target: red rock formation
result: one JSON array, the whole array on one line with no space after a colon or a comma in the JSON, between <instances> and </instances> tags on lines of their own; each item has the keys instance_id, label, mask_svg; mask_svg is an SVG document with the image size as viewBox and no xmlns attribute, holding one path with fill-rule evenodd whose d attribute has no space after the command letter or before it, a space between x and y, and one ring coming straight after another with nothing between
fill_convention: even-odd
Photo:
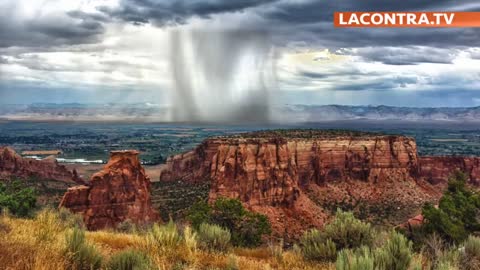
<instances>
[{"instance_id":1,"label":"red rock formation","mask_svg":"<svg viewBox=\"0 0 480 270\"><path fill-rule=\"evenodd\" d=\"M363 135L358 136L324 135L320 133L310 138L298 134L299 136L280 137L275 135L265 136L232 137L208 139L191 152L169 158L160 176L161 181L181 180L190 182L203 181L211 181L210 200L214 200L220 196L240 199L248 208L268 215L276 231L282 234L293 235L307 227L321 225L331 212L336 207L344 207L366 212L368 216L379 215L378 219L383 219L382 213L390 213L395 217L391 222L400 222L403 218L416 214L424 202L437 200L441 193L419 176L420 165L415 141L411 138L400 136Z\"/></svg>"},{"instance_id":2,"label":"red rock formation","mask_svg":"<svg viewBox=\"0 0 480 270\"><path fill-rule=\"evenodd\" d=\"M77 175L75 171L71 172L64 165L59 165L55 159L49 159L39 160L23 158L12 149L7 147L1 148L0 146L0 178L8 178L12 176L23 178L35 177L41 179L47 179L56 180L68 183L84 183Z\"/></svg>"},{"instance_id":3,"label":"red rock formation","mask_svg":"<svg viewBox=\"0 0 480 270\"><path fill-rule=\"evenodd\" d=\"M472 184L477 186L480 185L480 157L468 157L450 156L434 157L431 156L427 157L420 157L420 169L419 173L421 177L433 184L446 184L449 177L453 171L458 170L466 173L469 177L469 182Z\"/></svg>"},{"instance_id":4,"label":"red rock formation","mask_svg":"<svg viewBox=\"0 0 480 270\"><path fill-rule=\"evenodd\" d=\"M425 220L422 214L420 214L416 216L407 220L408 221L404 223L399 225L398 228L400 228L406 230L411 233L415 230L414 229L419 227L423 225Z\"/></svg>"},{"instance_id":5,"label":"red rock formation","mask_svg":"<svg viewBox=\"0 0 480 270\"><path fill-rule=\"evenodd\" d=\"M60 204L60 207L65 207L76 213L80 213L84 216L84 220L88 229L94 230L114 227L123 221L130 220L138 224L150 223L156 221L159 217L157 212L152 207L150 197L150 180L146 175L144 170L140 163L137 151L115 151L111 153L110 159L103 170L93 175L88 185L74 187L69 189L65 194Z\"/></svg>"},{"instance_id":6,"label":"red rock formation","mask_svg":"<svg viewBox=\"0 0 480 270\"><path fill-rule=\"evenodd\" d=\"M392 178L400 180L411 179L418 169L418 160L415 141L411 138L390 136L367 136L363 137L345 137L308 139L256 138L241 138L213 139L207 140L193 151L167 159L167 165L161 173L160 180L164 181L175 180L195 181L212 180L212 196L225 196L239 198L250 204L290 205L298 195L299 186L307 186L311 184L324 185L331 182L353 180L375 183Z\"/></svg>"}]
</instances>

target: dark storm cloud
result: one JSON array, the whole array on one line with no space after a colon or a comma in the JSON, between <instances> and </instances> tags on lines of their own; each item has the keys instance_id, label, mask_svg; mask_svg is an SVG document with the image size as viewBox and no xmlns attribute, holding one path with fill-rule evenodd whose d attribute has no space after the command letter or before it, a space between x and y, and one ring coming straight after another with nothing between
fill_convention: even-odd
<instances>
[{"instance_id":1,"label":"dark storm cloud","mask_svg":"<svg viewBox=\"0 0 480 270\"><path fill-rule=\"evenodd\" d=\"M104 29L102 24L98 22L94 21L90 21L82 20L81 22L75 23L70 21L66 21L63 23L58 23L58 21L51 19L53 20L44 20L31 22L27 24L27 30L40 34L58 41L64 41L68 43L77 44L83 41L88 41L90 38L103 33Z\"/></svg>"},{"instance_id":2,"label":"dark storm cloud","mask_svg":"<svg viewBox=\"0 0 480 270\"><path fill-rule=\"evenodd\" d=\"M408 84L416 84L418 79L414 77L402 76L398 76L393 78L379 78L375 80L365 81L357 81L345 83L339 82L334 86L332 90L343 91L366 91L364 90L373 91L389 91L393 89L401 88L405 88Z\"/></svg>"},{"instance_id":3,"label":"dark storm cloud","mask_svg":"<svg viewBox=\"0 0 480 270\"><path fill-rule=\"evenodd\" d=\"M471 47L478 46L478 41L480 38L480 28L436 28L428 29L424 28L406 29L370 28L341 28L334 29L331 23L320 23L312 25L298 26L295 29L288 26L281 30L287 33L294 33L288 37L290 40L299 41L304 40L315 46L325 47L335 49L349 47L393 46L427 46L443 48L456 47Z\"/></svg>"},{"instance_id":4,"label":"dark storm cloud","mask_svg":"<svg viewBox=\"0 0 480 270\"><path fill-rule=\"evenodd\" d=\"M338 11L445 11L451 10L462 11L475 11L480 10L480 4L475 0L456 1L444 0L429 0L425 1L411 0L399 1L365 0L361 1L355 0L324 1L319 0L311 1L291 1L279 3L255 11L264 18L269 25L280 33L281 37L277 42L294 41L303 41L318 46L332 48L378 46L398 46L419 45L439 47L460 46L478 46L478 40L480 36L480 29L476 28L450 29L380 29L365 28L345 29L333 28L333 12Z\"/></svg>"},{"instance_id":5,"label":"dark storm cloud","mask_svg":"<svg viewBox=\"0 0 480 270\"><path fill-rule=\"evenodd\" d=\"M69 17L85 20L91 20L101 22L106 22L110 21L110 18L104 14L102 13L89 13L77 10L73 10L75 11L70 11L66 13Z\"/></svg>"},{"instance_id":6,"label":"dark storm cloud","mask_svg":"<svg viewBox=\"0 0 480 270\"><path fill-rule=\"evenodd\" d=\"M362 60L366 61L381 62L388 65L414 65L422 63L451 64L457 55L455 50L426 47L384 47L380 48L376 47L367 47L358 49L352 54L362 57Z\"/></svg>"},{"instance_id":7,"label":"dark storm cloud","mask_svg":"<svg viewBox=\"0 0 480 270\"><path fill-rule=\"evenodd\" d=\"M89 15L78 12L47 14L39 15L32 18L23 18L14 16L17 7L14 2L0 5L0 47L11 47L15 46L26 47L47 47L61 45L68 45L94 43L100 40L101 35L105 30L102 22L106 19L102 14L98 15Z\"/></svg>"},{"instance_id":8,"label":"dark storm cloud","mask_svg":"<svg viewBox=\"0 0 480 270\"><path fill-rule=\"evenodd\" d=\"M119 8L102 7L98 9L115 18L131 22L135 24L141 24L149 22L162 26L167 25L182 24L186 22L189 18L194 16L207 18L212 15L231 12L238 12L250 8L273 3L279 1L277 0L209 0L203 1L195 0L191 1L175 0L122 0Z\"/></svg>"},{"instance_id":9,"label":"dark storm cloud","mask_svg":"<svg viewBox=\"0 0 480 270\"><path fill-rule=\"evenodd\" d=\"M327 71L320 72L308 70L302 70L297 73L303 78L315 79L322 80L326 80L328 79L333 80L337 80L347 78L352 80L362 78L380 76L384 73L374 72L370 72L372 71L367 72L363 71L351 66L348 67L338 68Z\"/></svg>"},{"instance_id":10,"label":"dark storm cloud","mask_svg":"<svg viewBox=\"0 0 480 270\"><path fill-rule=\"evenodd\" d=\"M460 2L463 4L477 4L476 0L453 1L449 0L408 0L396 1L374 0L339 0L335 1L317 0L312 0L308 1L286 1L259 12L265 17L278 22L301 23L308 23L329 22L333 22L333 12L338 11L429 11L433 11L453 9L458 9ZM475 10L475 7L469 6L464 10ZM476 9L480 9L479 5Z\"/></svg>"}]
</instances>

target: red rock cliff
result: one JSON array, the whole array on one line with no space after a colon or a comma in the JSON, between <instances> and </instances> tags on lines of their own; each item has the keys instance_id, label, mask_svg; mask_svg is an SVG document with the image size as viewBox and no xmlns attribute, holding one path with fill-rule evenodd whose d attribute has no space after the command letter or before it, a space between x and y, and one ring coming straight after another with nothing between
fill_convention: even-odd
<instances>
[{"instance_id":1,"label":"red rock cliff","mask_svg":"<svg viewBox=\"0 0 480 270\"><path fill-rule=\"evenodd\" d=\"M214 200L220 196L239 198L248 208L268 215L276 231L290 235L300 231L306 227L321 225L335 207L343 207L363 212L368 217L385 219L377 213L391 213L395 217L391 222L401 221L402 216L410 216L418 210L424 202L434 200L441 194L429 183L424 181L419 175L420 164L414 139L401 136L386 136L370 134L330 134L319 131L305 131L284 136L274 133L255 133L243 136L208 139L191 152L169 158L160 176L160 180L165 181L180 180L192 182L211 181L210 199Z\"/></svg>"},{"instance_id":2,"label":"red rock cliff","mask_svg":"<svg viewBox=\"0 0 480 270\"><path fill-rule=\"evenodd\" d=\"M432 156L427 157L420 157L420 167L419 176L425 179L433 184L446 184L449 177L454 170L459 170L466 173L469 177L469 180L472 185L480 186L480 157L470 157L448 156L442 156L438 157Z\"/></svg>"},{"instance_id":3,"label":"red rock cliff","mask_svg":"<svg viewBox=\"0 0 480 270\"><path fill-rule=\"evenodd\" d=\"M78 186L69 189L64 196L59 207L65 207L76 213L80 213L84 216L84 220L88 229L94 230L114 227L123 221L130 220L138 224L150 223L158 220L158 214L152 207L150 196L150 180L146 175L144 170L140 163L137 151L113 151L110 158L103 170L93 175L88 186Z\"/></svg>"},{"instance_id":4,"label":"red rock cliff","mask_svg":"<svg viewBox=\"0 0 480 270\"><path fill-rule=\"evenodd\" d=\"M34 160L34 159L23 158L12 149L7 147L0 147L0 177L8 178L12 176L23 178L35 177L41 179L49 179L56 180L68 183L81 183L83 182L75 173L70 171L64 166L57 163L55 159Z\"/></svg>"},{"instance_id":5,"label":"red rock cliff","mask_svg":"<svg viewBox=\"0 0 480 270\"><path fill-rule=\"evenodd\" d=\"M354 180L374 183L384 181L389 178L396 178L400 180L411 179L418 170L418 160L415 141L411 138L394 136L363 136L359 137L329 137L308 139L298 138L285 139L281 138L223 138L207 140L193 151L182 155L178 155L168 159L166 168L161 173L160 180L165 181L174 180L199 181L212 180L212 196L225 196L239 198L248 203L255 204L289 205L295 198L300 186L304 187L310 184L324 185L328 183L339 181Z\"/></svg>"}]
</instances>

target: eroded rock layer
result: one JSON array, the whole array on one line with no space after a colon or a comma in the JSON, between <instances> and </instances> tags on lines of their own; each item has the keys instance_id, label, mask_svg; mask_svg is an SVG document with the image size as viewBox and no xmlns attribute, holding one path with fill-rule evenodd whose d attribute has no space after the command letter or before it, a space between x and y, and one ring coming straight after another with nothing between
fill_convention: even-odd
<instances>
[{"instance_id":1,"label":"eroded rock layer","mask_svg":"<svg viewBox=\"0 0 480 270\"><path fill-rule=\"evenodd\" d=\"M477 183L479 172L478 159L419 157L414 139L402 136L388 136L375 134L326 132L309 130L289 132L279 131L255 133L237 136L208 139L192 151L169 158L160 175L160 181L172 181L180 180L188 182L210 181L210 201L222 196L240 199L250 209L267 214L272 222L277 233L291 235L307 227L321 225L338 206L353 210L367 219L385 219L392 223L401 222L403 218L417 214L424 202L437 200L441 194L441 188L434 185L440 183L445 183L450 173L457 169L465 170L472 174L471 183Z\"/></svg>"},{"instance_id":2,"label":"eroded rock layer","mask_svg":"<svg viewBox=\"0 0 480 270\"><path fill-rule=\"evenodd\" d=\"M480 183L480 158L478 157L443 156L436 157L434 156L430 156L428 157L421 157L419 161L420 161L420 168L419 172L420 176L428 181L433 184L446 184L449 177L454 170L459 170L466 173L469 177L470 184L478 186Z\"/></svg>"},{"instance_id":3,"label":"eroded rock layer","mask_svg":"<svg viewBox=\"0 0 480 270\"><path fill-rule=\"evenodd\" d=\"M167 162L167 166L161 174L160 179L164 181L172 180L201 181L207 179L212 181L212 196L225 196L238 198L251 205L259 204L282 205L286 206L291 205L298 195L300 186L305 187L311 184L324 185L331 182L352 180L375 183L392 178L398 178L398 180L410 179L418 169L418 160L415 141L411 138L390 136L374 136L370 137L347 137L304 139L262 138L224 138L207 140L194 151L172 157Z\"/></svg>"},{"instance_id":4,"label":"eroded rock layer","mask_svg":"<svg viewBox=\"0 0 480 270\"><path fill-rule=\"evenodd\" d=\"M103 170L93 175L88 185L79 186L70 188L65 194L60 204L60 207L65 207L76 213L82 214L86 225L89 229L93 230L116 227L121 222L128 220L138 224L150 223L156 221L159 216L152 206L150 196L150 180L146 175L144 169L141 165L139 160L137 151L115 151L111 153L110 159Z\"/></svg>"},{"instance_id":5,"label":"eroded rock layer","mask_svg":"<svg viewBox=\"0 0 480 270\"><path fill-rule=\"evenodd\" d=\"M0 177L5 178L16 177L24 179L31 178L54 180L70 183L79 183L83 182L77 175L75 171L69 171L64 165L59 165L55 159L48 158L43 160L39 160L23 158L12 149L7 147L0 147Z\"/></svg>"}]
</instances>

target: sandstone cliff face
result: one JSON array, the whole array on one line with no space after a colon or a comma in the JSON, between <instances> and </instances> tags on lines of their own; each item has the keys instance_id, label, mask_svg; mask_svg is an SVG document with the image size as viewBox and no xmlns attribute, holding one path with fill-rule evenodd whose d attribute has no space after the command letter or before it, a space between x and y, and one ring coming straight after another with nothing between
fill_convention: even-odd
<instances>
[{"instance_id":1,"label":"sandstone cliff face","mask_svg":"<svg viewBox=\"0 0 480 270\"><path fill-rule=\"evenodd\" d=\"M480 184L480 158L450 157L419 157L414 139L402 136L385 136L373 134L349 135L322 135L321 131L306 131L306 134L299 132L282 136L269 132L239 136L208 139L192 151L169 158L160 175L160 181L178 181L193 182L206 181L210 182L210 200L214 200L220 196L238 198L250 209L267 215L272 223L275 232L285 237L296 237L303 230L312 226L321 226L338 207L355 211L360 217L383 223L398 224L404 221L409 217L417 215L425 202L436 202L440 197L450 174L457 169L467 172L470 176L470 184Z\"/></svg>"},{"instance_id":2,"label":"sandstone cliff face","mask_svg":"<svg viewBox=\"0 0 480 270\"><path fill-rule=\"evenodd\" d=\"M123 221L130 220L138 224L150 223L156 221L160 215L152 208L150 197L150 180L146 175L144 170L140 163L137 151L113 151L110 158L103 170L93 175L88 185L74 187L69 189L65 194L60 204L60 207L65 207L76 213L82 214L88 229L94 230L114 227Z\"/></svg>"},{"instance_id":3,"label":"sandstone cliff face","mask_svg":"<svg viewBox=\"0 0 480 270\"><path fill-rule=\"evenodd\" d=\"M64 166L57 163L55 159L46 159L38 161L38 160L23 158L12 149L7 147L1 148L0 146L0 177L8 178L14 176L21 178L26 178L35 177L41 179L48 179L60 181L68 183L80 183L84 182L76 175L76 172L71 172Z\"/></svg>"},{"instance_id":4,"label":"sandstone cliff face","mask_svg":"<svg viewBox=\"0 0 480 270\"><path fill-rule=\"evenodd\" d=\"M360 212L367 218L385 219L387 215L393 216L391 223L400 222L404 216L411 216L416 213L424 202L434 201L441 193L419 176L420 165L415 141L411 138L400 136L365 135L357 136L319 136L311 138L297 137L284 138L276 136L220 138L208 139L193 151L169 158L160 176L161 181L183 180L188 182L209 181L211 185L209 199L214 200L220 196L240 199L248 208L266 214L270 219L276 232L287 237L292 236L311 226L320 226L338 206Z\"/></svg>"},{"instance_id":5,"label":"sandstone cliff face","mask_svg":"<svg viewBox=\"0 0 480 270\"><path fill-rule=\"evenodd\" d=\"M418 159L415 142L412 138L389 136L374 136L370 137L347 137L304 139L260 138L209 139L193 151L170 158L165 169L161 172L160 180L164 181L175 180L194 181L212 180L212 197L225 196L238 198L251 205L259 204L282 205L286 206L291 205L296 198L301 187L305 187L311 184L323 185L334 182L352 180L375 183L391 178L395 178L399 181L412 178L418 170Z\"/></svg>"},{"instance_id":6,"label":"sandstone cliff face","mask_svg":"<svg viewBox=\"0 0 480 270\"><path fill-rule=\"evenodd\" d=\"M429 156L431 157L420 157L420 165L419 176L425 179L433 184L446 184L447 181L452 172L456 170L459 170L466 173L469 177L470 184L478 186L480 183L480 157L469 157L447 156L435 157Z\"/></svg>"}]
</instances>

